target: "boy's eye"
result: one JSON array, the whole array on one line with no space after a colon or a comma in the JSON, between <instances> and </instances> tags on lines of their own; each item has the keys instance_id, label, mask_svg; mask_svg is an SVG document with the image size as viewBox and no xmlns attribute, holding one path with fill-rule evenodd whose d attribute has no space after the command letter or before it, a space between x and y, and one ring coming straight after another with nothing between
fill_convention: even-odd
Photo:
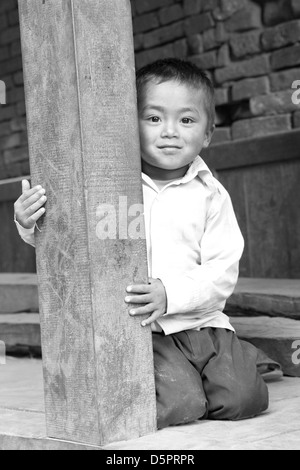
<instances>
[{"instance_id":1,"label":"boy's eye","mask_svg":"<svg viewBox=\"0 0 300 470\"><path fill-rule=\"evenodd\" d=\"M182 121L183 124L192 124L190 123L195 122L190 118L183 118Z\"/></svg>"},{"instance_id":2,"label":"boy's eye","mask_svg":"<svg viewBox=\"0 0 300 470\"><path fill-rule=\"evenodd\" d=\"M160 120L161 119L157 116L151 116L149 119L150 121L154 123L158 123Z\"/></svg>"}]
</instances>

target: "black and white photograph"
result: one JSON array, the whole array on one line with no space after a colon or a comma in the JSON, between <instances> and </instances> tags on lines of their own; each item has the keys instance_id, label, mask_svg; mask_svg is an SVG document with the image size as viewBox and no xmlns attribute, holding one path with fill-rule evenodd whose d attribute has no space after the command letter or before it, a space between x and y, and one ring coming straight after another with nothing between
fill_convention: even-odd
<instances>
[{"instance_id":1,"label":"black and white photograph","mask_svg":"<svg viewBox=\"0 0 300 470\"><path fill-rule=\"evenodd\" d=\"M300 0L0 0L0 450L101 450L99 464L146 468L154 466L200 465L203 450L300 450Z\"/></svg>"}]
</instances>

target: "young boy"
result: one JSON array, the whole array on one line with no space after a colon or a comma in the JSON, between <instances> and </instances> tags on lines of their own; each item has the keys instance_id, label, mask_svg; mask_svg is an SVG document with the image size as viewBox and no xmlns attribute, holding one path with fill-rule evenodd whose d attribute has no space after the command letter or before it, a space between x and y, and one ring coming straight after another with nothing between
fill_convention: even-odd
<instances>
[{"instance_id":1,"label":"young boy","mask_svg":"<svg viewBox=\"0 0 300 470\"><path fill-rule=\"evenodd\" d=\"M159 428L188 422L202 418L235 420L255 416L268 408L268 390L257 370L258 350L249 343L239 340L223 310L227 299L233 291L238 277L238 264L243 251L243 241L228 193L214 177L199 155L202 149L209 145L214 129L214 89L207 76L191 63L175 59L165 59L145 67L137 73L137 83L144 205L149 273L149 284L128 286L125 300L130 306L129 315L150 315L142 321L142 326L151 325L153 333L154 360ZM30 189L29 181L22 181L23 195L15 202L15 217L20 235L27 242L34 245L33 235L35 223L44 212L45 190L40 186Z\"/></svg>"}]
</instances>

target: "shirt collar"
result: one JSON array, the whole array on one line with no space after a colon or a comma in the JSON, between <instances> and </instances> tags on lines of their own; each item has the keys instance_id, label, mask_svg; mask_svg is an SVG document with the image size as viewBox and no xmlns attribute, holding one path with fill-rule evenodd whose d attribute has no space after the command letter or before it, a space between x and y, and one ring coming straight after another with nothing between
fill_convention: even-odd
<instances>
[{"instance_id":1,"label":"shirt collar","mask_svg":"<svg viewBox=\"0 0 300 470\"><path fill-rule=\"evenodd\" d=\"M218 192L219 190L216 181L208 167L200 156L198 155L190 165L189 169L183 177L174 182L170 183L170 185L174 184L178 185L187 183L194 179L197 175L204 184L206 186L214 192ZM146 174L142 173L142 177L143 181L154 188L152 179Z\"/></svg>"}]
</instances>

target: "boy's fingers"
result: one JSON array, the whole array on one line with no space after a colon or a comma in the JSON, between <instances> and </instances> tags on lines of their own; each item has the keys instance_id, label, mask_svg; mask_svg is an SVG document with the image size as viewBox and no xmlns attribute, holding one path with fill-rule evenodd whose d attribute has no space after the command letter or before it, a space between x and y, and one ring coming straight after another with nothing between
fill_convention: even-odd
<instances>
[{"instance_id":1,"label":"boy's fingers","mask_svg":"<svg viewBox=\"0 0 300 470\"><path fill-rule=\"evenodd\" d=\"M45 204L47 198L44 196L43 196L39 198L37 202L34 203L29 205L25 210L25 215L29 217L31 216ZM24 205L25 207L25 202Z\"/></svg>"},{"instance_id":2,"label":"boy's fingers","mask_svg":"<svg viewBox=\"0 0 300 470\"><path fill-rule=\"evenodd\" d=\"M147 319L142 321L141 325L144 327L148 325L149 325L157 320L161 315L159 311L154 311L151 316Z\"/></svg>"},{"instance_id":3,"label":"boy's fingers","mask_svg":"<svg viewBox=\"0 0 300 470\"><path fill-rule=\"evenodd\" d=\"M142 295L134 296L127 296L125 297L125 301L126 303L141 304L148 303L152 300L150 295L146 294L145 295L141 294Z\"/></svg>"},{"instance_id":4,"label":"boy's fingers","mask_svg":"<svg viewBox=\"0 0 300 470\"><path fill-rule=\"evenodd\" d=\"M27 222L31 223L35 223L45 212L45 208L42 208L40 209L27 219Z\"/></svg>"},{"instance_id":5,"label":"boy's fingers","mask_svg":"<svg viewBox=\"0 0 300 470\"><path fill-rule=\"evenodd\" d=\"M23 193L28 190L30 189L30 184L28 180L22 180L22 193Z\"/></svg>"},{"instance_id":6,"label":"boy's fingers","mask_svg":"<svg viewBox=\"0 0 300 470\"><path fill-rule=\"evenodd\" d=\"M43 187L39 186L26 191L20 198L20 202L22 202L24 210L25 209L26 209L31 205L41 198L45 192L46 191L41 192Z\"/></svg>"},{"instance_id":7,"label":"boy's fingers","mask_svg":"<svg viewBox=\"0 0 300 470\"><path fill-rule=\"evenodd\" d=\"M152 291L150 290L152 289L150 284L142 284L138 285L138 284L136 285L132 285L127 287L126 291L129 293L133 293L146 294Z\"/></svg>"},{"instance_id":8,"label":"boy's fingers","mask_svg":"<svg viewBox=\"0 0 300 470\"><path fill-rule=\"evenodd\" d=\"M142 307L138 307L130 309L129 314L132 316L144 315L149 314L153 312L153 304L148 304Z\"/></svg>"}]
</instances>

